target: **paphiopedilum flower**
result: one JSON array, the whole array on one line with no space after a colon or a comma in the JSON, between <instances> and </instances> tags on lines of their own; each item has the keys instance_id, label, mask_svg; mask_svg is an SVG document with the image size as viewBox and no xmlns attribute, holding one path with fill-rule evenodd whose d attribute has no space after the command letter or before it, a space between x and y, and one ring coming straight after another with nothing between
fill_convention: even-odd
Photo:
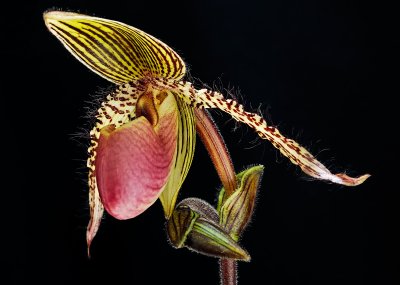
<instances>
[{"instance_id":1,"label":"paphiopedilum flower","mask_svg":"<svg viewBox=\"0 0 400 285\"><path fill-rule=\"evenodd\" d=\"M285 137L274 127L268 125L264 118L257 114L245 111L242 105L231 99L225 99L221 93L205 89L196 90L191 83L183 80L186 72L185 64L179 55L166 44L138 29L119 22L70 12L52 11L44 13L44 19L47 27L77 59L97 74L118 85L114 92L108 95L97 112L95 125L90 133L91 143L88 151L90 220L87 230L87 242L89 246L97 231L103 214L103 207L113 216L120 219L132 218L141 213L159 198L163 206L166 218L171 217L179 190L187 174L192 161L195 143L196 120L201 130L208 127L201 118L204 114L200 109L209 108L217 108L229 114L236 120L244 123L256 131L261 138L269 140L285 156L310 176L335 183L352 186L362 183L369 175L352 178L343 173L333 174L303 147L293 140ZM211 151L212 155L218 155L218 151Z\"/></svg>"}]
</instances>

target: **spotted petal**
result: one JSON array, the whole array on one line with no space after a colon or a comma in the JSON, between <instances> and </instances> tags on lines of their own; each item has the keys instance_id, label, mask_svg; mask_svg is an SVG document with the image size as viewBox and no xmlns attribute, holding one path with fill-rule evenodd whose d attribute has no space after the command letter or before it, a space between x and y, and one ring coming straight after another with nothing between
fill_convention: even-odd
<instances>
[{"instance_id":1,"label":"spotted petal","mask_svg":"<svg viewBox=\"0 0 400 285\"><path fill-rule=\"evenodd\" d=\"M326 180L331 182L348 186L356 186L364 182L371 175L367 174L356 177L351 177L343 173L334 174L320 162L306 149L292 139L287 138L281 134L277 128L268 125L264 118L257 114L246 111L243 106L236 101L231 99L225 99L221 93L216 92L205 89L198 90L194 89L191 83L183 82L176 87L169 83L171 89L179 90L180 96L189 103L199 108L217 108L227 113L236 120L245 124L254 129L261 138L268 140L285 156L289 158L292 163L297 165L307 174L317 179Z\"/></svg>"}]
</instances>

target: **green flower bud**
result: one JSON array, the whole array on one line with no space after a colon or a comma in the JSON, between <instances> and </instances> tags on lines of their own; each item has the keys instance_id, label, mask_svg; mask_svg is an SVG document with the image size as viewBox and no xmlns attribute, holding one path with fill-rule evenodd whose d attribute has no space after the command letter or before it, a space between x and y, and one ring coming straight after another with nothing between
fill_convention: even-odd
<instances>
[{"instance_id":1,"label":"green flower bud","mask_svg":"<svg viewBox=\"0 0 400 285\"><path fill-rule=\"evenodd\" d=\"M233 194L228 197L225 193L224 189L221 190L218 203L218 210L220 218L219 223L230 235L233 239L237 241L240 235L249 222L251 218L254 209L256 194L259 187L263 172L264 167L261 165L248 168L237 175L238 188L234 192Z\"/></svg>"},{"instance_id":2,"label":"green flower bud","mask_svg":"<svg viewBox=\"0 0 400 285\"><path fill-rule=\"evenodd\" d=\"M222 228L218 223L218 213L206 202L196 198L191 198L181 201L173 213L167 224L168 235L172 245L177 248L186 247L196 252L206 255L221 258L228 258L249 261L250 257L246 251L240 247L236 241L230 237L229 233Z\"/></svg>"}]
</instances>

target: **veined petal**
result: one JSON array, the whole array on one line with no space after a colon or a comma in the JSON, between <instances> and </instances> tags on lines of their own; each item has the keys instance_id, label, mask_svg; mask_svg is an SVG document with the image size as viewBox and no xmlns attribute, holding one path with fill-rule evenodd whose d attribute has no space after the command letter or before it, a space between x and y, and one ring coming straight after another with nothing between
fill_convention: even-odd
<instances>
[{"instance_id":1,"label":"veined petal","mask_svg":"<svg viewBox=\"0 0 400 285\"><path fill-rule=\"evenodd\" d=\"M176 155L174 159L175 162L166 186L160 197L161 202L164 210L165 217L168 219L174 210L177 197L182 184L185 179L191 165L193 159L196 139L196 128L193 108L189 106L178 96L176 96L176 100L179 111L178 116L178 127L177 148Z\"/></svg>"},{"instance_id":2,"label":"veined petal","mask_svg":"<svg viewBox=\"0 0 400 285\"><path fill-rule=\"evenodd\" d=\"M186 69L184 62L177 53L164 43L150 35L138 29L119 22L70 12L54 11L44 13L44 19L47 27L63 44L75 57L90 69L106 79L115 83L125 83L135 79L139 79L147 76L180 79L185 75Z\"/></svg>"},{"instance_id":3,"label":"veined petal","mask_svg":"<svg viewBox=\"0 0 400 285\"><path fill-rule=\"evenodd\" d=\"M170 95L162 98L162 102L158 110L158 121L155 126L143 115L117 129L112 125L103 128L99 139L95 164L96 168L96 178L102 202L108 213L118 219L128 219L137 216L153 204L162 192L170 174L176 149L177 129L177 109L174 95Z\"/></svg>"}]
</instances>

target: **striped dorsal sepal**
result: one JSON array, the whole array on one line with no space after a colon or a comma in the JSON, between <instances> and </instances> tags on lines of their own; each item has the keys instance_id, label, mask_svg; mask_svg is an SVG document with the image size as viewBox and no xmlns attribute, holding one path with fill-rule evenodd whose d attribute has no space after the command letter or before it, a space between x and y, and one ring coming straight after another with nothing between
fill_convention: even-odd
<instances>
[{"instance_id":1,"label":"striped dorsal sepal","mask_svg":"<svg viewBox=\"0 0 400 285\"><path fill-rule=\"evenodd\" d=\"M184 62L176 52L163 42L140 30L120 22L70 12L52 11L44 14L45 22L48 28L76 58L90 69L108 80L119 84L146 77L159 77L173 79L180 79L185 75L186 69Z\"/></svg>"}]
</instances>

